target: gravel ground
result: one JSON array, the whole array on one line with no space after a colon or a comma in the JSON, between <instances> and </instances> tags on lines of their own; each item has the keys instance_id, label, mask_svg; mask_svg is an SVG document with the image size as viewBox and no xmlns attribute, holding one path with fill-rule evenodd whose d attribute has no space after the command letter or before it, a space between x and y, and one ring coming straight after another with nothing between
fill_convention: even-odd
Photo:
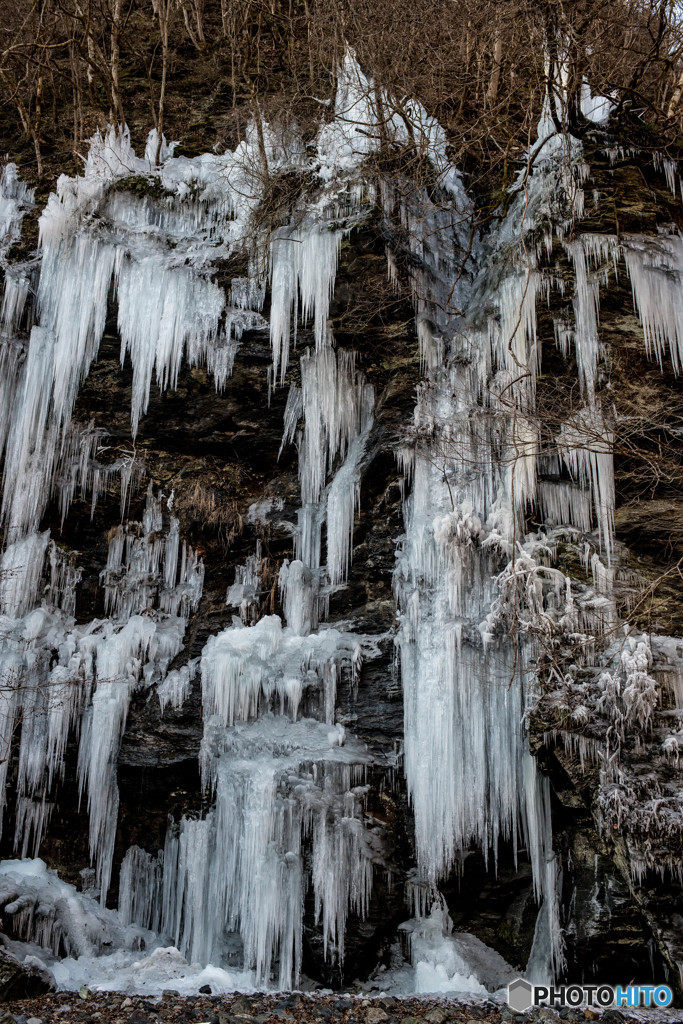
<instances>
[{"instance_id":1,"label":"gravel ground","mask_svg":"<svg viewBox=\"0 0 683 1024\"><path fill-rule=\"evenodd\" d=\"M514 1014L505 1006L491 1002L472 1004L442 999L381 997L372 999L319 994L311 995L244 995L180 997L170 990L160 998L128 996L118 993L92 993L83 998L76 993L59 993L28 1000L16 1000L0 1006L0 1024L67 1024L93 1021L102 1024L252 1024L325 1024L330 1021L346 1024L529 1024L533 1021L546 1024L595 1020L599 1015L591 1010L563 1010L559 1012L543 1009L523 1014ZM609 1010L600 1016L600 1024L620 1024L633 1021L683 1023L683 1010L640 1011L632 1015Z\"/></svg>"}]
</instances>

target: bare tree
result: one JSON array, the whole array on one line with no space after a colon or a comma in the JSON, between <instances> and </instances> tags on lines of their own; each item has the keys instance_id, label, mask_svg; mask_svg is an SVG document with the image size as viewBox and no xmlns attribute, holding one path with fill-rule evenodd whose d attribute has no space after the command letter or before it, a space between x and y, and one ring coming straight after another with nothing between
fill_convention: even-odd
<instances>
[{"instance_id":1,"label":"bare tree","mask_svg":"<svg viewBox=\"0 0 683 1024\"><path fill-rule=\"evenodd\" d=\"M159 164L165 124L164 120L170 55L170 42L174 16L177 10L177 0L151 0L153 9L157 20L161 47L161 65L162 69L156 113L157 144L155 162Z\"/></svg>"}]
</instances>

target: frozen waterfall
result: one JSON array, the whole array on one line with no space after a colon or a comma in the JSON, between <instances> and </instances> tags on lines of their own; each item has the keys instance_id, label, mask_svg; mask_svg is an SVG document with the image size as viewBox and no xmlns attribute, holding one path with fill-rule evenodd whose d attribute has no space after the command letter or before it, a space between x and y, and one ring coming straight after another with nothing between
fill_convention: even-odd
<instances>
[{"instance_id":1,"label":"frozen waterfall","mask_svg":"<svg viewBox=\"0 0 683 1024\"><path fill-rule=\"evenodd\" d=\"M0 333L0 453L4 454L0 583L0 809L11 808L16 860L0 863L0 893L17 934L62 956L97 958L106 942L128 952L143 941L158 968L181 961L199 984L212 969L250 986L300 986L306 913L319 931L326 960L343 965L348 916L365 919L379 875L391 876L382 829L367 806L373 767L386 779L402 767L414 818L414 870L407 882L416 915L408 925L417 990L488 991L472 970L473 936L457 938L439 888L475 848L494 872L503 846L530 861L538 918L528 975L548 980L562 972L561 867L553 845L550 788L529 748L527 717L539 696L536 669L541 633L563 629L600 638L616 629L613 434L598 382L606 354L599 327L601 289L617 271L628 274L648 356L679 371L683 359L682 246L679 235L563 237L568 207L581 212L586 169L577 142L566 165L549 146L495 230L470 238L475 209L438 124L418 103L408 104L412 137L434 173L435 188L402 189L400 180L365 180L365 161L376 140L376 95L349 50L340 71L336 113L308 148L264 125L270 175L308 173L317 188L271 230L255 216L263 194L254 128L234 151L188 159L166 151L159 169L136 156L126 128L95 136L81 177L61 177L40 218L40 257L20 267L0 258L5 273ZM183 365L207 370L222 391L251 332L265 332L270 345L269 394L288 384L281 450L297 450L298 507L283 511L292 547L270 582L270 608L264 610L260 544L237 568L224 607L239 611L190 658L189 628L203 600L206 567L174 515L174 496L149 479L141 521L128 518L129 499L147 473L134 448L154 389L175 389ZM421 368L412 422L393 443L403 479L404 534L397 540L394 579L398 625L390 638L330 618L330 600L352 573L355 524L379 403L364 357L336 339L329 319L342 247L374 209L404 233ZM170 821L163 850L129 847L118 870L118 914L111 909L119 810L117 763L133 699L154 694L162 715L188 704L194 692L201 696L202 732L199 763L205 805ZM536 307L561 286L541 258L555 246L571 268L571 309L554 325L557 348L574 354L580 407L549 442L540 436L535 406L541 359ZM339 692L354 693L365 664L378 658L387 642L395 642L403 694L404 746L392 762L373 753L340 711ZM99 581L102 615L86 620L78 603L81 570L46 527L46 511L55 500L64 522L77 492L92 504L110 487L120 488L121 521L111 526ZM121 362L131 365L130 450L106 462L104 432L73 419L79 388L92 370L113 308ZM97 901L58 880L37 857L65 778L68 745L77 748L77 787L87 813ZM0 238L15 241L34 198L10 164L0 181ZM594 579L578 594L552 560L562 530L583 538L582 556ZM635 641L624 675L641 710L646 706L651 655ZM238 255L243 271L224 288L215 268ZM406 121L393 114L382 127L396 142L408 143ZM153 182L156 198L125 191L131 175ZM388 274L399 281L395 253L387 246ZM529 533L532 508L544 525Z\"/></svg>"}]
</instances>

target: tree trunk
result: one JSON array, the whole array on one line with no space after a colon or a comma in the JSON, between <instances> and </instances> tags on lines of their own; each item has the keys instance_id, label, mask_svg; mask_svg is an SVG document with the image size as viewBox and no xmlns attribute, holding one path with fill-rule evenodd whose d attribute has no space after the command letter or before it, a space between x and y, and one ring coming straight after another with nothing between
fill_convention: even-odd
<instances>
[{"instance_id":1,"label":"tree trunk","mask_svg":"<svg viewBox=\"0 0 683 1024\"><path fill-rule=\"evenodd\" d=\"M667 117L672 118L677 112L683 93L683 70L678 79L667 108Z\"/></svg>"},{"instance_id":2,"label":"tree trunk","mask_svg":"<svg viewBox=\"0 0 683 1024\"><path fill-rule=\"evenodd\" d=\"M35 125L26 106L19 93L18 86L12 82L10 77L4 69L0 68L0 77L8 90L15 105L25 132L32 141L36 158L37 170L37 177L42 179L43 171L42 156L40 148L40 140Z\"/></svg>"},{"instance_id":3,"label":"tree trunk","mask_svg":"<svg viewBox=\"0 0 683 1024\"><path fill-rule=\"evenodd\" d=\"M158 19L160 36L162 48L162 74L156 120L156 126L158 135L155 159L155 165L159 164L160 160L163 136L164 124L165 96L168 76L170 25L173 9L174 0L152 0L152 5Z\"/></svg>"},{"instance_id":4,"label":"tree trunk","mask_svg":"<svg viewBox=\"0 0 683 1024\"><path fill-rule=\"evenodd\" d=\"M121 22L122 0L114 0L112 11L111 42L111 70L112 100L118 122L123 126L124 116L121 96L119 75L120 71L120 32Z\"/></svg>"},{"instance_id":5,"label":"tree trunk","mask_svg":"<svg viewBox=\"0 0 683 1024\"><path fill-rule=\"evenodd\" d=\"M485 98L487 109L495 105L497 99L501 75L502 53L502 36L497 32L494 43L493 60L493 66L489 83Z\"/></svg>"}]
</instances>

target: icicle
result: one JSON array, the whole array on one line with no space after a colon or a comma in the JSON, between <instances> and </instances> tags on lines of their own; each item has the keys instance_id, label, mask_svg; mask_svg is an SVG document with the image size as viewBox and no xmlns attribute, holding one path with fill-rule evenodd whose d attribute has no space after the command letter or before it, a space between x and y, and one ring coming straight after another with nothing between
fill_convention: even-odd
<instances>
[{"instance_id":1,"label":"icicle","mask_svg":"<svg viewBox=\"0 0 683 1024\"><path fill-rule=\"evenodd\" d=\"M539 481L537 490L538 500L544 520L554 526L570 523L583 533L588 533L591 528L591 514L590 493L579 487L566 482L557 480L547 481Z\"/></svg>"},{"instance_id":2,"label":"icicle","mask_svg":"<svg viewBox=\"0 0 683 1024\"><path fill-rule=\"evenodd\" d=\"M133 615L119 632L111 631L97 646L97 687L83 725L79 753L79 786L82 792L87 787L88 799L90 852L96 863L97 879L101 903L105 905L109 886L118 816L118 788L116 782L116 757L125 726L131 695L137 684L140 667L147 659L156 631L156 625L151 619ZM168 653L171 657L181 648L180 639L176 634L176 642Z\"/></svg>"},{"instance_id":3,"label":"icicle","mask_svg":"<svg viewBox=\"0 0 683 1024\"><path fill-rule=\"evenodd\" d=\"M257 546L257 555L248 557L244 565L238 565L235 569L235 581L228 590L225 603L230 607L238 608L241 619L245 624L256 619L258 612L259 591L261 584L259 572L260 560L260 542Z\"/></svg>"},{"instance_id":4,"label":"icicle","mask_svg":"<svg viewBox=\"0 0 683 1024\"><path fill-rule=\"evenodd\" d=\"M606 554L609 563L613 549L614 519L614 473L612 452L613 438L611 431L606 427L600 410L596 406L584 408L563 425L558 440L559 451L572 476L582 489L591 489L601 544Z\"/></svg>"},{"instance_id":5,"label":"icicle","mask_svg":"<svg viewBox=\"0 0 683 1024\"><path fill-rule=\"evenodd\" d=\"M591 404L594 400L596 371L600 353L600 346L598 334L599 299L599 281L589 274L583 238L564 245L574 265L575 283L574 305L575 327L573 338L582 390Z\"/></svg>"},{"instance_id":6,"label":"icicle","mask_svg":"<svg viewBox=\"0 0 683 1024\"><path fill-rule=\"evenodd\" d=\"M683 271L683 240L677 234L648 240L628 239L624 246L624 256L632 286L635 307L643 326L647 355L654 355L661 368L666 347L669 351L674 373L678 374L683 364L683 299L681 295L681 275Z\"/></svg>"},{"instance_id":7,"label":"icicle","mask_svg":"<svg viewBox=\"0 0 683 1024\"><path fill-rule=\"evenodd\" d=\"M33 206L34 196L34 190L28 187L20 180L16 164L12 163L7 163L0 174L0 263L4 263L8 249L20 239L22 222L25 212Z\"/></svg>"},{"instance_id":8,"label":"icicle","mask_svg":"<svg viewBox=\"0 0 683 1024\"><path fill-rule=\"evenodd\" d=\"M0 612L13 618L20 617L33 606L37 595L42 571L49 539L49 531L33 534L7 548L0 562Z\"/></svg>"},{"instance_id":9,"label":"icicle","mask_svg":"<svg viewBox=\"0 0 683 1024\"><path fill-rule=\"evenodd\" d=\"M167 144L166 137L162 134L160 147L158 132L156 127L149 132L145 149L145 159L153 169L157 163L157 151L159 148L159 164L165 163L169 158L173 156L173 152L178 143L174 142Z\"/></svg>"},{"instance_id":10,"label":"icicle","mask_svg":"<svg viewBox=\"0 0 683 1024\"><path fill-rule=\"evenodd\" d=\"M196 659L187 664L169 672L157 686L157 693L160 704L161 716L169 706L176 709L182 705L189 696L191 688L191 683L194 678L196 670Z\"/></svg>"},{"instance_id":11,"label":"icicle","mask_svg":"<svg viewBox=\"0 0 683 1024\"><path fill-rule=\"evenodd\" d=\"M335 585L345 581L348 575L352 552L354 521L356 509L360 507L360 465L369 429L369 424L351 444L347 458L335 475L327 494L327 573L331 584Z\"/></svg>"},{"instance_id":12,"label":"icicle","mask_svg":"<svg viewBox=\"0 0 683 1024\"><path fill-rule=\"evenodd\" d=\"M161 927L193 961L214 961L227 935L238 930L243 944L244 967L254 969L256 984L266 984L274 977L279 989L299 985L305 878L303 840L310 835L313 849L313 887L325 943L342 959L344 926L349 907L364 913L372 884L372 843L362 823L362 791L354 791L355 773L349 761L362 762L363 754L356 746L329 747L326 726L307 720L296 725L268 716L237 732L225 734L222 743L227 758L218 761L215 769L216 807L203 821L185 820L168 837L165 847Z\"/></svg>"},{"instance_id":13,"label":"icicle","mask_svg":"<svg viewBox=\"0 0 683 1024\"><path fill-rule=\"evenodd\" d=\"M236 618L232 627L209 639L202 655L201 668L205 719L215 715L224 727L256 717L261 705L267 706L271 696L278 696L281 712L288 712L295 720L302 691L308 688L317 689L324 700L331 664L349 671L358 643L367 639L326 627L318 633L302 632L308 622L298 631L290 626L284 629L278 616L266 616L253 626L245 627ZM305 584L294 591L301 597L306 598ZM296 573L304 568L300 564L292 563Z\"/></svg>"},{"instance_id":14,"label":"icicle","mask_svg":"<svg viewBox=\"0 0 683 1024\"><path fill-rule=\"evenodd\" d=\"M119 880L118 913L123 925L134 923L156 932L160 931L161 893L163 870L163 851L159 851L158 857L154 857L136 846L131 846L127 852L121 864Z\"/></svg>"},{"instance_id":15,"label":"icicle","mask_svg":"<svg viewBox=\"0 0 683 1024\"><path fill-rule=\"evenodd\" d=\"M317 628L319 616L319 585L320 579L318 571L309 569L302 561L295 559L290 563L287 559L283 563L278 578L286 623L297 635L306 636Z\"/></svg>"},{"instance_id":16,"label":"icicle","mask_svg":"<svg viewBox=\"0 0 683 1024\"><path fill-rule=\"evenodd\" d=\"M292 311L296 322L299 311L304 325L313 319L316 348L322 347L326 340L328 312L333 289L343 232L338 230L330 230L316 220L303 223L295 228L281 228L275 233L271 245L271 342L273 353L273 377L283 382L289 359Z\"/></svg>"},{"instance_id":17,"label":"icicle","mask_svg":"<svg viewBox=\"0 0 683 1024\"><path fill-rule=\"evenodd\" d=\"M151 606L157 597L160 609L171 616L187 617L197 609L202 593L205 567L194 551L184 544L180 556L180 543L177 520L171 516L169 531L165 538L161 534L163 522L159 500L155 498L150 486L143 524L128 523L126 527L116 527L111 535L107 564L101 575L105 591L105 609L109 614L124 619Z\"/></svg>"},{"instance_id":18,"label":"icicle","mask_svg":"<svg viewBox=\"0 0 683 1024\"><path fill-rule=\"evenodd\" d=\"M563 938L560 917L561 872L553 850L550 799L550 784L548 778L539 776L533 757L527 752L525 756L524 782L526 789L526 819L525 838L532 866L536 899L540 904L532 946L526 971L526 978L536 984L542 984L544 979L555 978L561 975L565 966Z\"/></svg>"},{"instance_id":19,"label":"icicle","mask_svg":"<svg viewBox=\"0 0 683 1024\"><path fill-rule=\"evenodd\" d=\"M175 388L184 351L204 351L214 342L225 303L223 291L216 285L186 268L169 267L166 254L155 254L140 260L123 260L118 277L118 325L121 337L121 363L129 352L133 367L133 385L131 414L132 434L136 436L140 418L147 410L152 377L156 367L156 379L161 389Z\"/></svg>"},{"instance_id":20,"label":"icicle","mask_svg":"<svg viewBox=\"0 0 683 1024\"><path fill-rule=\"evenodd\" d=\"M354 438L367 428L374 400L373 389L364 382L363 375L356 371L354 354L343 350L336 352L329 345L314 353L308 352L301 360L302 386L302 405L304 416L304 430L299 453L299 470L303 505L313 505L319 501L327 473L337 456L345 457Z\"/></svg>"}]
</instances>

